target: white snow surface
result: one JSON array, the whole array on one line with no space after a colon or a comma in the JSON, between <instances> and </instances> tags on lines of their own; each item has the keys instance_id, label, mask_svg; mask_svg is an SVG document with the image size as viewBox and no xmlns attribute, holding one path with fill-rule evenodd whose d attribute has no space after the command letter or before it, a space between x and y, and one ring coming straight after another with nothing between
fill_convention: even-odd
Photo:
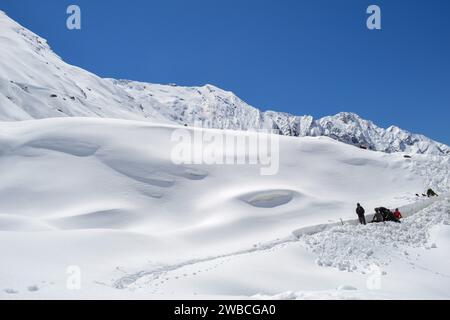
<instances>
[{"instance_id":1,"label":"white snow surface","mask_svg":"<svg viewBox=\"0 0 450 320\"><path fill-rule=\"evenodd\" d=\"M382 129L352 113L344 113L316 120L309 116L299 117L277 112L262 112L247 104L232 93L213 86L185 87L100 78L93 74L65 63L50 49L45 40L19 25L0 10L0 299L90 298L187 299L212 298L279 299L392 299L425 298L446 299L450 298L449 211L450 158L448 146L394 127ZM249 129L271 128L280 130L279 171L276 175L262 176L259 165L235 165L177 165L171 159L174 143L171 138L175 130L225 134L228 138L253 137L258 134ZM400 207L405 216L402 224L356 225L355 202L361 202L369 215L376 206ZM79 291L71 289L73 266L81 270ZM430 200L420 196L430 186L441 195ZM230 150L213 143L210 148L226 155ZM378 151L365 150L351 145L363 145ZM194 128L199 122L208 129Z\"/></svg>"},{"instance_id":2,"label":"white snow surface","mask_svg":"<svg viewBox=\"0 0 450 320\"><path fill-rule=\"evenodd\" d=\"M58 118L2 123L0 127L0 248L2 259L0 266L0 299L81 298L237 298L293 297L298 298L390 298L448 298L448 211L447 199L449 161L446 157L418 155L406 160L402 154L390 154L365 150L324 137L280 137L280 167L277 175L261 176L259 165L175 165L171 160L172 145L171 136L175 129L208 130L124 120L84 118ZM400 225L353 226L355 202L361 202L368 212L378 205L393 207L407 205L404 212L412 214ZM365 288L367 266L374 264L388 271L382 281L395 283L374 291ZM82 290L67 290L68 266L80 266L82 273ZM424 192L431 182L441 196L433 200L424 200L414 194ZM223 131L227 136L255 135L255 132ZM419 261L404 260L403 250L411 257L418 257ZM414 283L407 275L418 278ZM347 224L339 227L341 218Z\"/></svg>"},{"instance_id":3,"label":"white snow surface","mask_svg":"<svg viewBox=\"0 0 450 320\"><path fill-rule=\"evenodd\" d=\"M21 26L0 10L0 121L11 121L57 117L98 117L148 121L161 123L202 126L208 128L241 130L258 129L274 129L287 136L327 136L346 143L365 147L384 152L400 152L442 155L450 155L450 148L446 145L432 140L422 135L414 134L394 126L383 129L353 113L346 112L316 120L309 116L296 116L280 112L269 111L263 112L243 101L234 94L211 85L196 87L187 87L144 83L126 80L103 79L83 69L67 64L51 50L46 40Z\"/></svg>"}]
</instances>

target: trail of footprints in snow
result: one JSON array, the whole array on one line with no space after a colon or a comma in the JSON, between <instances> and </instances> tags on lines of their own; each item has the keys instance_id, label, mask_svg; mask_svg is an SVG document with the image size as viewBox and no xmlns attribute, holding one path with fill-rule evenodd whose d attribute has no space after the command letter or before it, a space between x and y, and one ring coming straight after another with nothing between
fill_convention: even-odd
<instances>
[{"instance_id":1,"label":"trail of footprints in snow","mask_svg":"<svg viewBox=\"0 0 450 320\"><path fill-rule=\"evenodd\" d=\"M37 292L47 285L51 285L55 283L47 283L46 281L42 281L42 282L41 286L37 285L38 284L29 285L25 290L31 293ZM5 294L12 295L19 294L20 292L20 291L14 288L6 288L2 290Z\"/></svg>"},{"instance_id":2,"label":"trail of footprints in snow","mask_svg":"<svg viewBox=\"0 0 450 320\"><path fill-rule=\"evenodd\" d=\"M164 271L156 271L136 279L128 288L133 291L142 289L149 290L150 293L155 294L159 292L162 289L163 285L170 281L177 281L186 279L189 277L196 276L210 272L229 262L234 258L238 256L243 256L257 252L260 254L268 254L286 246L289 243L298 241L290 238L282 242L276 242L272 245L263 245L260 247L257 245L254 246L254 250L240 252L223 256L214 257L209 260L205 260L190 264L183 265L179 267ZM199 266L192 271L186 271L185 268L189 269L194 266ZM279 238L278 241L282 241Z\"/></svg>"},{"instance_id":3,"label":"trail of footprints in snow","mask_svg":"<svg viewBox=\"0 0 450 320\"><path fill-rule=\"evenodd\" d=\"M185 279L189 277L195 276L209 272L214 270L228 262L233 258L230 257L216 259L219 261L212 264L208 261L199 264L211 264L203 268L196 269L193 271L188 272L186 271L182 271L183 268L189 268L193 266L191 265L185 266L174 270L161 273L161 274L150 276L149 279L136 281L132 286L136 289L150 289L150 293L155 294L159 291L166 282L173 280L181 280ZM173 275L169 276L170 273L173 273Z\"/></svg>"}]
</instances>

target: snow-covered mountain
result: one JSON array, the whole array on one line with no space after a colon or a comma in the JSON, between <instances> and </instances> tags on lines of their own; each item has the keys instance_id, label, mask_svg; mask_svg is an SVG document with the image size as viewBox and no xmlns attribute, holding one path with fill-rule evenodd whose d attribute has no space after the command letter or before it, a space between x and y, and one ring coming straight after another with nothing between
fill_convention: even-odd
<instances>
[{"instance_id":1,"label":"snow-covered mountain","mask_svg":"<svg viewBox=\"0 0 450 320\"><path fill-rule=\"evenodd\" d=\"M105 79L63 62L40 38L0 13L0 121L0 185L0 299L241 299L245 298L396 299L448 299L450 295L450 192L450 157L437 155L448 152L449 148L421 136L415 136L394 127L384 130L350 112L316 120L309 116L298 117L276 112L260 112L231 93L209 85L196 88ZM252 141L266 135L244 130L252 128L278 128L281 134L269 159L278 169L275 175L262 175L263 161L255 164L250 160L255 148L237 148L237 141ZM214 139L202 148L192 148L191 157L203 157L205 152L231 161L179 162L184 156L173 151L181 146L191 147L191 141L173 141L180 128L191 137L221 133L224 144ZM368 222L375 207L399 208L404 217L401 224L390 222L357 226L355 206L358 201L365 207ZM389 151L405 150L422 153L406 159L402 153L369 152L335 140ZM224 131L180 126L199 121L209 127L234 129ZM440 196L429 198L418 195L432 187Z\"/></svg>"},{"instance_id":2,"label":"snow-covered mountain","mask_svg":"<svg viewBox=\"0 0 450 320\"><path fill-rule=\"evenodd\" d=\"M125 80L103 79L83 69L67 64L52 51L45 40L17 23L0 10L0 120L5 121L78 116L142 120L163 123L194 126L200 123L205 127L211 128L240 130L259 129L277 129L282 135L293 136L327 136L346 143L386 152L403 152L442 155L450 154L450 148L446 145L432 140L422 135L413 134L394 126L384 129L352 113L343 113L315 120L312 116L296 116L285 113L270 111L263 112L251 106L232 93L210 85L199 87L187 87L144 83Z\"/></svg>"}]
</instances>

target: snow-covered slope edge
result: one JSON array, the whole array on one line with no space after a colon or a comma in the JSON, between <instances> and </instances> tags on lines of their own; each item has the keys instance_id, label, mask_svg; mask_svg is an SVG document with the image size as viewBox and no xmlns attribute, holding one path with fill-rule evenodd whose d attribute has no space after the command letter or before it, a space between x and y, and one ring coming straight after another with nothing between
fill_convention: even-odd
<instances>
[{"instance_id":1,"label":"snow-covered slope edge","mask_svg":"<svg viewBox=\"0 0 450 320\"><path fill-rule=\"evenodd\" d=\"M6 121L75 116L143 120L163 123L199 125L209 128L242 130L268 128L278 130L281 134L289 136L327 136L343 142L385 152L399 152L444 155L450 154L449 147L421 135L413 134L396 127L382 129L352 113L343 113L320 119L314 119L310 116L295 116L284 113L269 111L263 112L247 104L231 92L225 91L211 85L200 87L182 87L174 85L160 85L123 80L103 79L82 69L66 64L50 48L45 40L18 24L0 10L0 121Z\"/></svg>"}]
</instances>

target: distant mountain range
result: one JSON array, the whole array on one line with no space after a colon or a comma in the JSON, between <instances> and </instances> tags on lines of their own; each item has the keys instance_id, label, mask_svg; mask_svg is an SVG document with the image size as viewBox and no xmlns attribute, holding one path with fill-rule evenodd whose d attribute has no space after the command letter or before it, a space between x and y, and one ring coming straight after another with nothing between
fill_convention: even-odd
<instances>
[{"instance_id":1,"label":"distant mountain range","mask_svg":"<svg viewBox=\"0 0 450 320\"><path fill-rule=\"evenodd\" d=\"M46 40L23 27L0 11L0 121L14 121L55 117L101 117L138 120L194 126L198 121L204 126L211 128L240 130L259 129L278 129L281 134L289 136L327 136L343 142L378 151L446 155L450 155L450 147L418 134L414 134L394 126L383 129L353 113L345 112L315 120L312 116L296 116L285 113L270 111L263 112L249 105L232 93L210 85L199 87L186 87L145 83L124 80L104 79L80 68L67 64L51 50Z\"/></svg>"}]
</instances>

